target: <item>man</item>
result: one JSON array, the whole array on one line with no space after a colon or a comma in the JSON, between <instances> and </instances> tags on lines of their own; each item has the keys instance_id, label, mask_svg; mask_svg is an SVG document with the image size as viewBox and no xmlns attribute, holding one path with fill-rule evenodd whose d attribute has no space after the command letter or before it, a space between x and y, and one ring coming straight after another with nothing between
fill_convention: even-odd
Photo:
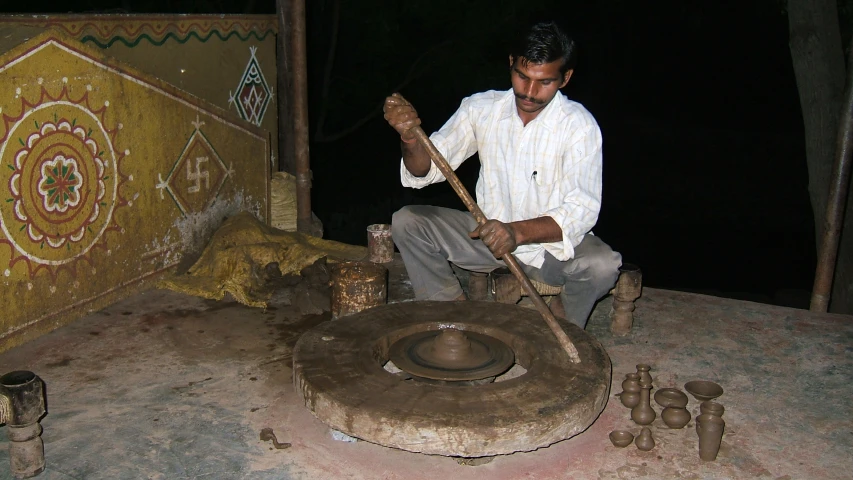
<instances>
[{"instance_id":1,"label":"man","mask_svg":"<svg viewBox=\"0 0 853 480\"><path fill-rule=\"evenodd\" d=\"M470 271L488 272L505 265L499 257L512 252L530 278L549 284L562 286L561 298L567 319L584 328L595 302L615 285L622 257L590 232L600 211L602 174L602 138L594 117L580 104L569 100L559 91L572 77L576 56L575 43L553 23L535 24L511 52L509 59L512 90L502 92L488 91L465 98L456 112L431 139L453 169L478 151L481 168L476 190L477 202L489 220L479 227L469 212L430 206L408 206L393 214L392 236L402 254L417 300L465 300L465 295L448 261ZM386 99L384 107L386 121L401 135L401 181L404 186L416 188L446 180L409 130L421 122L413 106L396 93Z\"/></svg>"}]
</instances>

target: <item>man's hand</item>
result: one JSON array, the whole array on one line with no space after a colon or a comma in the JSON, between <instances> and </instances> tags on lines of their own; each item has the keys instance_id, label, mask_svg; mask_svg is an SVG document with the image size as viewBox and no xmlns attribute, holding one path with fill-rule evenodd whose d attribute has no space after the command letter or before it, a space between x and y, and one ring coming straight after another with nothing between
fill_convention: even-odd
<instances>
[{"instance_id":1,"label":"man's hand","mask_svg":"<svg viewBox=\"0 0 853 480\"><path fill-rule=\"evenodd\" d=\"M514 251L518 245L518 241L514 229L508 224L495 220L489 220L468 234L472 238L480 238L487 246L496 258L501 258L506 254Z\"/></svg>"},{"instance_id":2,"label":"man's hand","mask_svg":"<svg viewBox=\"0 0 853 480\"><path fill-rule=\"evenodd\" d=\"M421 122L419 117L413 106L397 92L386 98L383 108L384 117L388 122L398 133L403 141L411 144L415 139L414 135L408 132L412 127L419 126Z\"/></svg>"}]
</instances>

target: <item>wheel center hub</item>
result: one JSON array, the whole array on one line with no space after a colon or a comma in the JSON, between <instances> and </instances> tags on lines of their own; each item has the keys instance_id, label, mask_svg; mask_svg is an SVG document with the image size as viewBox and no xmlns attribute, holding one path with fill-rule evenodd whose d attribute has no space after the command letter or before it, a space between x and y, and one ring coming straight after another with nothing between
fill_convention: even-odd
<instances>
[{"instance_id":1,"label":"wheel center hub","mask_svg":"<svg viewBox=\"0 0 853 480\"><path fill-rule=\"evenodd\" d=\"M514 354L511 348L496 338L474 332L464 332L455 328L419 332L400 339L390 347L389 358L398 368L412 375L435 380L454 381L463 381L476 380L499 375L507 371L514 363Z\"/></svg>"}]
</instances>

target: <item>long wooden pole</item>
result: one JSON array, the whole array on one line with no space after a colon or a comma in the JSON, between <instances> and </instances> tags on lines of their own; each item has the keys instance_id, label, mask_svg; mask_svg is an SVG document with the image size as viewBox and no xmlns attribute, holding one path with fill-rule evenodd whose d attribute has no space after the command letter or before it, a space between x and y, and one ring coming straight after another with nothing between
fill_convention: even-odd
<instances>
[{"instance_id":1,"label":"long wooden pole","mask_svg":"<svg viewBox=\"0 0 853 480\"><path fill-rule=\"evenodd\" d=\"M817 264L810 305L810 311L824 313L828 311L839 246L844 219L845 206L849 187L851 172L851 156L853 156L853 62L853 49L849 55L847 78L839 126L834 164L832 169L824 221L824 230L818 252ZM853 40L850 47L853 48Z\"/></svg>"},{"instance_id":2,"label":"long wooden pole","mask_svg":"<svg viewBox=\"0 0 853 480\"><path fill-rule=\"evenodd\" d=\"M548 306L541 297L512 254L507 252L502 258L507 265L509 269L520 282L537 309L542 316L573 363L580 363L580 358L577 349L560 326L558 322ZM441 153L435 147L422 128L416 126L411 129L418 141L427 151L430 157L474 217L480 226L488 220Z\"/></svg>"},{"instance_id":3,"label":"long wooden pole","mask_svg":"<svg viewBox=\"0 0 853 480\"><path fill-rule=\"evenodd\" d=\"M297 231L307 233L312 232L312 216L311 199L312 173L310 169L309 138L308 94L307 77L307 49L305 7L305 0L290 0L291 6L291 19L293 27L291 32L293 69L293 124L297 196Z\"/></svg>"}]
</instances>

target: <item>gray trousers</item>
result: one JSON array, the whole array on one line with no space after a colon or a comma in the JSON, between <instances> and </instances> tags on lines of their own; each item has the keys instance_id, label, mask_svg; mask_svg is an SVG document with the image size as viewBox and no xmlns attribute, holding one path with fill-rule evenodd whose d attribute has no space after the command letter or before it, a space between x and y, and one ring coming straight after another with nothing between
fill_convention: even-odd
<instances>
[{"instance_id":1,"label":"gray trousers","mask_svg":"<svg viewBox=\"0 0 853 480\"><path fill-rule=\"evenodd\" d=\"M480 239L472 239L467 235L478 226L470 212L432 206L407 206L394 213L392 220L392 237L402 256L417 300L454 300L464 293L449 262L469 271L488 272L507 265L501 260L496 258ZM518 262L530 278L548 284L562 287L561 297L567 318L583 329L596 301L610 291L618 277L622 256L594 235L586 235L580 245L575 248L575 257L567 261L560 261L546 251L543 266L536 268Z\"/></svg>"}]
</instances>

